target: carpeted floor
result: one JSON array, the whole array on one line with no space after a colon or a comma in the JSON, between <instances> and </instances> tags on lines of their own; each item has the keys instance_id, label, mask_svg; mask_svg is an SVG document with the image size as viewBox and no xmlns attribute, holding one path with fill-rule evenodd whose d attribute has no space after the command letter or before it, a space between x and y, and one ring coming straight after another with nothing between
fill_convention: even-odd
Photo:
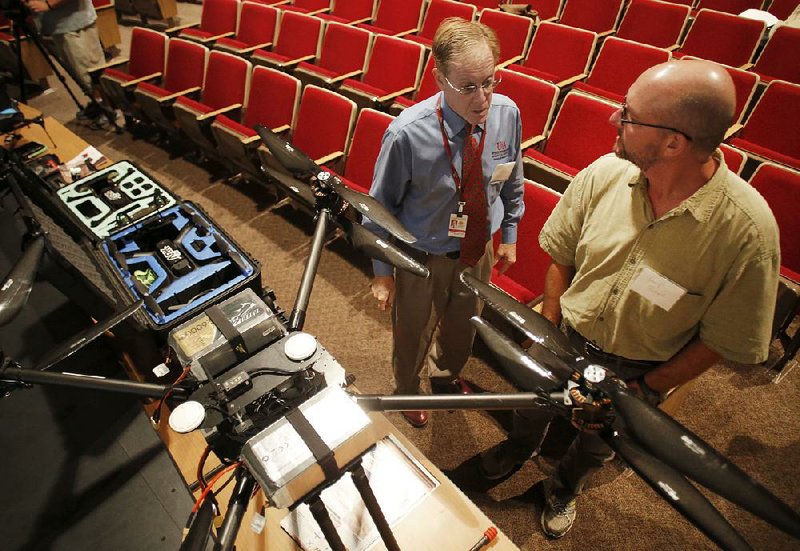
<instances>
[{"instance_id":1,"label":"carpeted floor","mask_svg":"<svg viewBox=\"0 0 800 551\"><path fill-rule=\"evenodd\" d=\"M662 501L636 476L613 478L621 469L609 467L578 502L578 518L573 530L560 541L546 540L539 527L541 492L539 482L551 472L558 453L564 449L568 427L557 427L541 458L527 463L515 474L495 485L486 484L476 472L477 453L503 439L509 415L472 412L434 412L427 428L413 429L395 412L387 416L433 461L446 472L521 549L566 549L591 548L630 549L713 549L712 543ZM71 120L75 109L56 82L57 92L33 99L30 104L57 118L115 160L132 159L177 194L200 205L243 246L261 261L263 284L274 289L283 308L290 311L309 248L312 225L311 217L288 206L277 207L266 189L255 184L229 185L219 177L219 166L198 166L146 140L136 140L128 133L91 130ZM677 418L796 509L800 511L800 398L800 371L791 372L777 385L764 367L718 365L699 379ZM390 354L391 350L389 314L377 311L369 290L369 261L339 239L329 244L322 257L304 328L316 336L356 378L356 385L365 393L391 392ZM800 549L800 542L714 495L710 499L756 549ZM493 371L490 357L479 344L463 373L471 383L488 391L509 391L512 387ZM184 23L198 19L198 6L178 4Z\"/></svg>"}]
</instances>

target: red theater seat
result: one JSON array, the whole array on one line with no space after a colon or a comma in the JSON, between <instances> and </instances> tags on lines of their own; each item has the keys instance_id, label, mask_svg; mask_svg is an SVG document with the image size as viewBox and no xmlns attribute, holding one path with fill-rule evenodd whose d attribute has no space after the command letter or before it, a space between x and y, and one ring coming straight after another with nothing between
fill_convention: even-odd
<instances>
[{"instance_id":1,"label":"red theater seat","mask_svg":"<svg viewBox=\"0 0 800 551\"><path fill-rule=\"evenodd\" d=\"M543 22L538 27L525 60L522 64L512 64L506 68L554 83L560 87L566 87L587 75L590 61L597 39L597 33L554 23Z\"/></svg>"}]
</instances>

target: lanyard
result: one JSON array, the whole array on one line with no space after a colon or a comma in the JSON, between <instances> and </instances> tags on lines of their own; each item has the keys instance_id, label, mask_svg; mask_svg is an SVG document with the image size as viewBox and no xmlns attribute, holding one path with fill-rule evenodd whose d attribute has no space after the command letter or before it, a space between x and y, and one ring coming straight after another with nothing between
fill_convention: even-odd
<instances>
[{"instance_id":1,"label":"lanyard","mask_svg":"<svg viewBox=\"0 0 800 551\"><path fill-rule=\"evenodd\" d=\"M441 95L437 99L436 109L437 115L440 125L444 148L447 153L453 179L459 191L463 196L463 191L461 179L452 161L453 157L444 125L443 112L441 106ZM482 134L477 153L479 162L482 162L482 154L484 146L484 142L486 135L486 128L484 128ZM469 135L464 139L470 139Z\"/></svg>"}]
</instances>

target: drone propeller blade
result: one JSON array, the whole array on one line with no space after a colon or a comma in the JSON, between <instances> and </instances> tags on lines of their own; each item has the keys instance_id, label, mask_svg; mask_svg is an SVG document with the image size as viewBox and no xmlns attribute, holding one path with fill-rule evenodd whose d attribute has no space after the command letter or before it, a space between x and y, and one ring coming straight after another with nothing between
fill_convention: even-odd
<instances>
[{"instance_id":1,"label":"drone propeller blade","mask_svg":"<svg viewBox=\"0 0 800 551\"><path fill-rule=\"evenodd\" d=\"M318 179L322 182L327 182L332 188L339 195L357 211L377 224L399 239L407 243L414 243L416 239L401 223L395 216L373 197L347 187L336 175L323 176L327 172L323 172L318 175Z\"/></svg>"},{"instance_id":2,"label":"drone propeller blade","mask_svg":"<svg viewBox=\"0 0 800 551\"><path fill-rule=\"evenodd\" d=\"M94 325L78 334L78 336L68 343L66 343L46 356L39 364L36 369L41 371L45 371L49 369L93 341L98 337L132 315L135 312L142 306L143 301L139 300L121 312L103 322Z\"/></svg>"},{"instance_id":3,"label":"drone propeller blade","mask_svg":"<svg viewBox=\"0 0 800 551\"><path fill-rule=\"evenodd\" d=\"M25 304L30 293L43 256L45 244L45 236L40 234L35 239L25 250L21 257L14 266L0 287L0 326L7 323L18 314Z\"/></svg>"},{"instance_id":4,"label":"drone propeller blade","mask_svg":"<svg viewBox=\"0 0 800 551\"><path fill-rule=\"evenodd\" d=\"M429 277L429 270L424 266L391 243L380 238L365 227L346 218L342 217L336 221L343 229L351 241L354 247L360 250L370 257L380 260L405 271L424 278Z\"/></svg>"},{"instance_id":5,"label":"drone propeller blade","mask_svg":"<svg viewBox=\"0 0 800 551\"><path fill-rule=\"evenodd\" d=\"M546 367L536 362L529 356L516 344L494 327L478 316L474 316L469 320L476 328L477 332L490 349L497 357L504 372L512 381L516 385L526 391L543 391L547 392L563 385L564 380L558 377Z\"/></svg>"},{"instance_id":6,"label":"drone propeller blade","mask_svg":"<svg viewBox=\"0 0 800 551\"><path fill-rule=\"evenodd\" d=\"M297 176L305 178L315 175L321 170L317 164L302 151L293 147L270 129L262 125L255 125L254 129L277 162L283 166L289 172Z\"/></svg>"},{"instance_id":7,"label":"drone propeller blade","mask_svg":"<svg viewBox=\"0 0 800 551\"><path fill-rule=\"evenodd\" d=\"M192 521L188 531L178 551L204 551L206 547L211 531L214 515L213 504L211 499L207 498L202 503L195 517Z\"/></svg>"},{"instance_id":8,"label":"drone propeller blade","mask_svg":"<svg viewBox=\"0 0 800 551\"><path fill-rule=\"evenodd\" d=\"M548 350L562 360L568 362L574 359L576 355L566 336L543 316L520 303L504 292L491 285L480 280L468 272L462 272L460 277L462 282L476 295L518 329L540 346Z\"/></svg>"},{"instance_id":9,"label":"drone propeller blade","mask_svg":"<svg viewBox=\"0 0 800 551\"><path fill-rule=\"evenodd\" d=\"M605 437L611 447L620 455L631 468L675 509L697 527L716 544L727 550L751 550L750 546L734 529L712 504L690 483L677 471L651 456L618 432L613 432Z\"/></svg>"},{"instance_id":10,"label":"drone propeller blade","mask_svg":"<svg viewBox=\"0 0 800 551\"><path fill-rule=\"evenodd\" d=\"M606 379L596 385L608 395L630 434L646 449L663 462L723 497L747 510L796 538L800 538L800 516L783 502L696 435L660 410L644 402L616 380Z\"/></svg>"}]
</instances>

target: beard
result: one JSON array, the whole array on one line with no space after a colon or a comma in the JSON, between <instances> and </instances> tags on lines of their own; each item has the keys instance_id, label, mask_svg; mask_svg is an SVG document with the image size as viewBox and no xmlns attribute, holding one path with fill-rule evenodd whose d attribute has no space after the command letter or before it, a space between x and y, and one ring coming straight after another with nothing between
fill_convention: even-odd
<instances>
[{"instance_id":1,"label":"beard","mask_svg":"<svg viewBox=\"0 0 800 551\"><path fill-rule=\"evenodd\" d=\"M649 144L644 147L642 151L636 152L629 150L626 146L621 132L619 132L613 147L613 151L617 157L630 162L642 170L646 171L656 164L660 159L657 148L654 144Z\"/></svg>"}]
</instances>

